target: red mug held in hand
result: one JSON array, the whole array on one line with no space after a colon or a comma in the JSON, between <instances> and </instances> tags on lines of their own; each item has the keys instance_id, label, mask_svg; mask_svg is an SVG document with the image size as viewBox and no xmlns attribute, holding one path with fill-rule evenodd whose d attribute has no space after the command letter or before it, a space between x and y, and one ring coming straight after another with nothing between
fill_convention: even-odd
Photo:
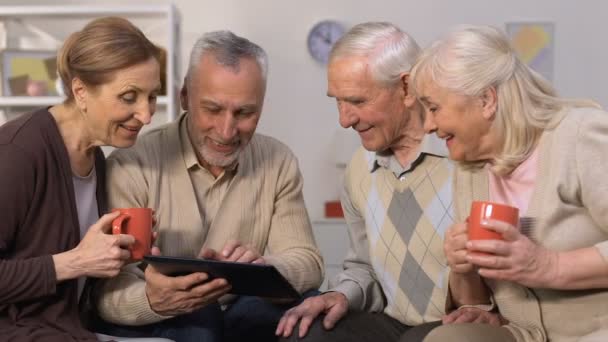
<instances>
[{"instance_id":1,"label":"red mug held in hand","mask_svg":"<svg viewBox=\"0 0 608 342\"><path fill-rule=\"evenodd\" d=\"M142 260L145 255L149 254L152 240L152 225L153 221L152 214L152 209L148 208L118 208L112 210L113 212L118 211L122 214L112 221L112 234L126 234L131 235L135 238L135 242L129 249L131 253L131 260L136 261Z\"/></svg>"},{"instance_id":2,"label":"red mug held in hand","mask_svg":"<svg viewBox=\"0 0 608 342\"><path fill-rule=\"evenodd\" d=\"M501 234L481 226L481 222L485 220L495 220L505 222L517 227L519 220L519 209L517 208L506 205L484 201L473 201L471 208L470 215L468 219L468 240L504 240Z\"/></svg>"}]
</instances>

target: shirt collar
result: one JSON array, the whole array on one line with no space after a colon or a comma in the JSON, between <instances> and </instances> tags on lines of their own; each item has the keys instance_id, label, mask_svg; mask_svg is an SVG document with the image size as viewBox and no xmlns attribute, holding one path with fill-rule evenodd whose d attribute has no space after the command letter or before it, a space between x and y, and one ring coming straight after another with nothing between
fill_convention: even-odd
<instances>
[{"instance_id":1,"label":"shirt collar","mask_svg":"<svg viewBox=\"0 0 608 342\"><path fill-rule=\"evenodd\" d=\"M402 166L391 151L376 152L372 161L369 166L369 171L373 172L380 167L384 167L394 173L396 177L400 177L404 173L409 171L415 167L421 160L427 154L443 157L448 157L448 152L445 143L434 134L431 135L427 134L424 137L420 145L418 154L409 165Z\"/></svg>"}]
</instances>

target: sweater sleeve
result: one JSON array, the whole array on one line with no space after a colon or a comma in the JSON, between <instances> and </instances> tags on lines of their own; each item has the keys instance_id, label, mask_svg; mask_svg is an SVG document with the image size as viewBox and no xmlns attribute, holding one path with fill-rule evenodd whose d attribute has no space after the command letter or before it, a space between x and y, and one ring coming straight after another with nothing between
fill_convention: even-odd
<instances>
[{"instance_id":1,"label":"sweater sleeve","mask_svg":"<svg viewBox=\"0 0 608 342\"><path fill-rule=\"evenodd\" d=\"M109 322L117 324L137 326L155 323L172 317L170 316L162 316L153 311L149 304L145 290L145 281L144 274L139 268L137 264L130 264L122 269L119 275L111 279L98 282L96 289L97 294L96 299L96 304L100 317Z\"/></svg>"},{"instance_id":2,"label":"sweater sleeve","mask_svg":"<svg viewBox=\"0 0 608 342\"><path fill-rule=\"evenodd\" d=\"M332 280L331 285L331 291L337 291L342 293L347 297L350 309L359 311L376 312L382 311L386 305L386 301L380 284L377 280L375 273L371 264L371 259L369 253L369 244L366 231L365 220L363 216L353 202L353 194L350 189L351 177L352 177L350 165L346 172L343 191L341 197L341 201L348 227L348 231L350 240L350 247L346 257L343 263L343 271Z\"/></svg>"},{"instance_id":3,"label":"sweater sleeve","mask_svg":"<svg viewBox=\"0 0 608 342\"><path fill-rule=\"evenodd\" d=\"M131 207L148 207L148 185L144 172L146 165L134 148L130 149L116 150L106 159L106 186L108 198L109 209Z\"/></svg>"},{"instance_id":4,"label":"sweater sleeve","mask_svg":"<svg viewBox=\"0 0 608 342\"><path fill-rule=\"evenodd\" d=\"M110 322L127 325L144 325L158 322L171 317L159 315L150 308L145 289L145 280L143 272L133 264L123 268L117 277L106 279L100 279L96 288L97 293L95 302L100 316ZM144 174L145 166L132 148L123 150L116 150L107 160L107 189L110 208L129 207L148 207L148 193L147 182Z\"/></svg>"},{"instance_id":5,"label":"sweater sleeve","mask_svg":"<svg viewBox=\"0 0 608 342\"><path fill-rule=\"evenodd\" d=\"M315 289L319 287L323 279L324 269L323 261L319 250L316 245L311 225L305 205L302 192L303 181L296 158L290 151L286 151L286 156L282 163L278 181L277 192L275 196L274 210L271 222L268 244L269 255L265 257L267 262L275 266L290 282L296 290L302 293L310 289Z\"/></svg>"},{"instance_id":6,"label":"sweater sleeve","mask_svg":"<svg viewBox=\"0 0 608 342\"><path fill-rule=\"evenodd\" d=\"M0 146L0 198L0 275L0 303L13 303L30 300L41 297L54 294L56 290L56 277L54 265L51 254L24 259L9 259L16 238L20 235L21 227L26 224L29 210L34 197L36 173L33 165L26 153L14 145L8 144Z\"/></svg>"},{"instance_id":7,"label":"sweater sleeve","mask_svg":"<svg viewBox=\"0 0 608 342\"><path fill-rule=\"evenodd\" d=\"M605 198L608 191L608 159L604 157L608 147L608 113L601 111L594 111L586 114L581 123L577 137L576 154L576 170L580 187L580 191L581 201L598 227L603 230L604 235L608 234L608 203ZM595 244L606 262L608 262L608 240Z\"/></svg>"}]
</instances>

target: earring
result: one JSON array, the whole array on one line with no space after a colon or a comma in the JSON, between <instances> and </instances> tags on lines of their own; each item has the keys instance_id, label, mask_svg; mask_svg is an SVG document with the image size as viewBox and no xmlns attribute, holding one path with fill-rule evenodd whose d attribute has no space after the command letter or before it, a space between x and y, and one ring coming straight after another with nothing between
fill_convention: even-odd
<instances>
[{"instance_id":1,"label":"earring","mask_svg":"<svg viewBox=\"0 0 608 342\"><path fill-rule=\"evenodd\" d=\"M86 106L78 106L79 111L82 116L86 116L87 112L87 110Z\"/></svg>"}]
</instances>

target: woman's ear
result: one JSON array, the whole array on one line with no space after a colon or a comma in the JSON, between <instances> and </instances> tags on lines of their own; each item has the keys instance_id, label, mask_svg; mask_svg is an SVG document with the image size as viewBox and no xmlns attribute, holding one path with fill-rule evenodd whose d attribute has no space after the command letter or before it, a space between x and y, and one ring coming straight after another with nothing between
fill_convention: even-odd
<instances>
[{"instance_id":1,"label":"woman's ear","mask_svg":"<svg viewBox=\"0 0 608 342\"><path fill-rule=\"evenodd\" d=\"M489 120L493 118L496 112L497 108L497 95L496 88L492 86L485 91L481 97L482 105L482 113L484 118Z\"/></svg>"},{"instance_id":2,"label":"woman's ear","mask_svg":"<svg viewBox=\"0 0 608 342\"><path fill-rule=\"evenodd\" d=\"M72 79L71 88L76 104L81 111L86 111L86 106L87 88L85 84L78 78L76 77Z\"/></svg>"},{"instance_id":3,"label":"woman's ear","mask_svg":"<svg viewBox=\"0 0 608 342\"><path fill-rule=\"evenodd\" d=\"M405 107L409 107L413 106L416 102L416 98L412 93L410 90L409 83L409 73L401 73L400 76L400 85L402 89L404 96L403 100Z\"/></svg>"}]
</instances>

